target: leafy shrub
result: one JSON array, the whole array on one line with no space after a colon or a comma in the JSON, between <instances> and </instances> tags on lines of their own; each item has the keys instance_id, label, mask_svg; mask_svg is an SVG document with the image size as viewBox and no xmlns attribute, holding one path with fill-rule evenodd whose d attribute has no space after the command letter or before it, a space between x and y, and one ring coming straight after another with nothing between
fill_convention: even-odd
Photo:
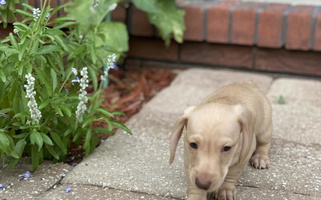
<instances>
[{"instance_id":1,"label":"leafy shrub","mask_svg":"<svg viewBox=\"0 0 321 200\"><path fill-rule=\"evenodd\" d=\"M12 7L13 3L6 5L0 5L1 14L5 23L9 16L16 18L11 12L21 16L22 22L13 22L14 32L0 42L0 154L4 165L6 158L10 157L9 166L14 166L24 154L31 156L34 171L44 159L52 159L56 161L62 161L66 159L68 148L72 142L83 145L86 157L92 152L98 143L98 133L113 134L116 127L131 133L127 127L116 120L115 116L124 114L119 112L110 112L100 107L103 100L99 97L104 88L103 84L108 78L108 71L122 54L128 50L128 37L125 25L118 22L105 21L105 16L109 14L120 1L116 0L100 0L99 7L87 0L77 0L59 6L55 8L50 7L51 0L44 0L41 10L32 7L26 3L22 3L22 9L16 9ZM149 18L160 30L162 36L168 44L172 31L177 40L181 42L183 27L182 20L183 14L175 5L173 0L155 1L132 0L135 5L143 10L149 10ZM67 15L52 19L50 18L62 9L66 9ZM93 91L90 96L86 93L90 84ZM106 123L106 127L94 126L98 122ZM170 16L165 16L165 8L169 8ZM164 19L166 24L159 23ZM178 19L168 19L172 16Z\"/></svg>"}]
</instances>

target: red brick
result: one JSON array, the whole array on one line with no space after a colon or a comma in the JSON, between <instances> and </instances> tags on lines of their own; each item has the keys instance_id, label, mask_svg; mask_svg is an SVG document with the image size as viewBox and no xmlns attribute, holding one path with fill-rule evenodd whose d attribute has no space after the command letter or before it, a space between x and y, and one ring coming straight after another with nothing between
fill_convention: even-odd
<instances>
[{"instance_id":1,"label":"red brick","mask_svg":"<svg viewBox=\"0 0 321 200\"><path fill-rule=\"evenodd\" d=\"M189 63L205 64L215 66L239 67L248 68L252 68L252 47L240 46L224 45L205 43L188 42L184 42L181 47L181 56L180 54L181 61Z\"/></svg>"},{"instance_id":2,"label":"red brick","mask_svg":"<svg viewBox=\"0 0 321 200\"><path fill-rule=\"evenodd\" d=\"M310 37L311 33L312 19L312 15L315 8L314 6L306 6L300 5L302 6L296 6L289 12L287 22L288 23L287 27L286 44L286 48L289 49L304 50L308 50L309 48Z\"/></svg>"},{"instance_id":3,"label":"red brick","mask_svg":"<svg viewBox=\"0 0 321 200\"><path fill-rule=\"evenodd\" d=\"M283 15L285 10L291 6L287 4L270 4L266 9L261 12L259 20L258 29L258 46L265 47L275 48L279 48L283 46L284 41L282 41L282 33L283 19Z\"/></svg>"},{"instance_id":4,"label":"red brick","mask_svg":"<svg viewBox=\"0 0 321 200\"><path fill-rule=\"evenodd\" d=\"M315 52L295 51L282 50L264 49L258 49L256 57L256 64L255 69L266 71L291 73L298 74L312 75L316 75L321 76L321 67L320 65L321 61L321 57L320 53Z\"/></svg>"},{"instance_id":5,"label":"red brick","mask_svg":"<svg viewBox=\"0 0 321 200\"><path fill-rule=\"evenodd\" d=\"M229 19L230 9L238 3L240 3L236 1L223 1L212 6L208 9L207 20L207 41L211 42L226 43L229 41Z\"/></svg>"},{"instance_id":6,"label":"red brick","mask_svg":"<svg viewBox=\"0 0 321 200\"><path fill-rule=\"evenodd\" d=\"M159 39L143 38L139 37L131 37L129 43L130 47L129 49L128 56L134 58L138 58L153 59L158 60L177 61L178 59L178 44L172 41L169 47L165 46L165 44L163 40Z\"/></svg>"},{"instance_id":7,"label":"red brick","mask_svg":"<svg viewBox=\"0 0 321 200\"><path fill-rule=\"evenodd\" d=\"M321 13L320 11L317 15L316 20L315 31L314 40L313 49L319 51L321 51Z\"/></svg>"},{"instance_id":8,"label":"red brick","mask_svg":"<svg viewBox=\"0 0 321 200\"><path fill-rule=\"evenodd\" d=\"M34 7L35 7L36 3L35 4L36 0L28 0L28 4Z\"/></svg>"},{"instance_id":9,"label":"red brick","mask_svg":"<svg viewBox=\"0 0 321 200\"><path fill-rule=\"evenodd\" d=\"M54 8L58 6L58 0L52 0L50 6L52 8ZM52 20L58 17L58 12L56 13L49 18Z\"/></svg>"},{"instance_id":10,"label":"red brick","mask_svg":"<svg viewBox=\"0 0 321 200\"><path fill-rule=\"evenodd\" d=\"M185 19L186 30L184 33L184 39L187 40L199 41L203 41L204 37L203 39L204 33L203 34L204 28L204 21L203 23L204 10L202 6L186 6L182 8L185 10Z\"/></svg>"},{"instance_id":11,"label":"red brick","mask_svg":"<svg viewBox=\"0 0 321 200\"><path fill-rule=\"evenodd\" d=\"M141 69L142 67L142 61L139 59L132 59L128 58L130 59L126 59L124 65L124 66L126 70L131 69Z\"/></svg>"},{"instance_id":12,"label":"red brick","mask_svg":"<svg viewBox=\"0 0 321 200\"><path fill-rule=\"evenodd\" d=\"M9 34L11 32L13 32L13 26L11 24L7 24L9 25L5 28L4 29L1 23L0 30L0 39L2 39L6 38Z\"/></svg>"},{"instance_id":13,"label":"red brick","mask_svg":"<svg viewBox=\"0 0 321 200\"><path fill-rule=\"evenodd\" d=\"M123 3L121 3L117 5L116 9L111 12L111 18L114 22L115 21L126 23L126 5Z\"/></svg>"},{"instance_id":14,"label":"red brick","mask_svg":"<svg viewBox=\"0 0 321 200\"><path fill-rule=\"evenodd\" d=\"M233 14L232 31L231 42L235 44L249 45L253 45L254 43L255 30L256 20L256 13L257 9L261 8L263 5L262 3L255 3L250 2L246 3L243 3L234 10Z\"/></svg>"},{"instance_id":15,"label":"red brick","mask_svg":"<svg viewBox=\"0 0 321 200\"><path fill-rule=\"evenodd\" d=\"M134 7L132 7L131 13L130 34L131 34L135 36L153 36L154 34L153 26L151 25L149 21L146 13L141 11Z\"/></svg>"}]
</instances>

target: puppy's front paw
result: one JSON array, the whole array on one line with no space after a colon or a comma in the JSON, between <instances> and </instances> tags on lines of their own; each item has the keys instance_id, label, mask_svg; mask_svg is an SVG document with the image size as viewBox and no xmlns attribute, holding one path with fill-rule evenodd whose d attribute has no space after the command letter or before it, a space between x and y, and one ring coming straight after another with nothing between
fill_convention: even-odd
<instances>
[{"instance_id":1,"label":"puppy's front paw","mask_svg":"<svg viewBox=\"0 0 321 200\"><path fill-rule=\"evenodd\" d=\"M236 198L237 188L236 190L235 186L231 186L227 187L221 186L221 188L217 191L210 193L208 193L207 198L209 200L235 200Z\"/></svg>"},{"instance_id":2,"label":"puppy's front paw","mask_svg":"<svg viewBox=\"0 0 321 200\"><path fill-rule=\"evenodd\" d=\"M250 162L253 167L257 169L266 169L270 167L270 160L268 156L262 156L257 154L252 157Z\"/></svg>"},{"instance_id":3,"label":"puppy's front paw","mask_svg":"<svg viewBox=\"0 0 321 200\"><path fill-rule=\"evenodd\" d=\"M216 198L218 200L235 200L236 198L236 193L237 191L235 187L229 188L227 188L221 187L218 192Z\"/></svg>"}]
</instances>

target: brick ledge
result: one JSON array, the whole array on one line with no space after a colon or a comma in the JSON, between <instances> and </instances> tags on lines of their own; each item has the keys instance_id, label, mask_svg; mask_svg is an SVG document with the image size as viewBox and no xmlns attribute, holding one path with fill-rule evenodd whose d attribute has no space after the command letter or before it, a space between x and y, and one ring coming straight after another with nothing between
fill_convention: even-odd
<instances>
[{"instance_id":1,"label":"brick ledge","mask_svg":"<svg viewBox=\"0 0 321 200\"><path fill-rule=\"evenodd\" d=\"M319 6L297 5L255 2L243 2L236 0L217 0L209 2L199 2L196 4L179 4L186 12L185 20L186 26L186 30L184 36L185 41L193 41L215 43L231 44L263 47L270 48L285 48L290 50L321 51L321 10ZM133 7L128 10L123 6L119 6L112 14L112 19L126 22L129 28L129 33L134 36L140 36L151 37L156 36L156 32L153 26L149 24L146 14Z\"/></svg>"}]
</instances>

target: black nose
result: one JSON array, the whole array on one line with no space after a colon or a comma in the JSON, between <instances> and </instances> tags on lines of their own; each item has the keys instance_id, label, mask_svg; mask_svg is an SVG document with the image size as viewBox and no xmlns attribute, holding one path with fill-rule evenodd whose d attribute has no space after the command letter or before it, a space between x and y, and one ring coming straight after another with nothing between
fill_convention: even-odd
<instances>
[{"instance_id":1,"label":"black nose","mask_svg":"<svg viewBox=\"0 0 321 200\"><path fill-rule=\"evenodd\" d=\"M204 190L208 190L209 189L211 185L211 181L199 179L200 178L196 178L195 183L197 187Z\"/></svg>"}]
</instances>

